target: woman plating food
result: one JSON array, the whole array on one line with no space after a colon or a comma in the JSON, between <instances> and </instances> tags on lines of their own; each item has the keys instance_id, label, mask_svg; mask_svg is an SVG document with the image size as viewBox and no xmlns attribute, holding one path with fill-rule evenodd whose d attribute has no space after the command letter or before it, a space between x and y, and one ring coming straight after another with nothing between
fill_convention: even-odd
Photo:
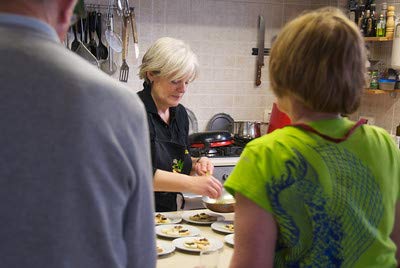
<instances>
[{"instance_id":1,"label":"woman plating food","mask_svg":"<svg viewBox=\"0 0 400 268\"><path fill-rule=\"evenodd\" d=\"M140 68L139 77L144 80L144 89L138 93L146 108L150 133L152 160L153 168L156 211L173 211L183 207L183 203L180 192L189 192L208 196L216 199L221 193L222 185L217 179L210 175L213 171L213 166L207 157L193 158L189 155L189 146L188 142L189 124L188 116L185 107L180 103L189 83L195 79L198 73L198 63L197 58L188 45L180 40L166 37L157 40L144 55Z\"/></svg>"}]
</instances>

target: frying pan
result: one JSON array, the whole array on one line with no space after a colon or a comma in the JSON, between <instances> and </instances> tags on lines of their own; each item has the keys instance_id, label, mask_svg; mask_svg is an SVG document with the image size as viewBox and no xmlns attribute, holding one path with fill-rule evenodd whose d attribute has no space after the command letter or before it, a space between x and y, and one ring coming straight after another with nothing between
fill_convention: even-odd
<instances>
[{"instance_id":1,"label":"frying pan","mask_svg":"<svg viewBox=\"0 0 400 268\"><path fill-rule=\"evenodd\" d=\"M189 139L190 147L195 148L214 147L227 146L233 144L233 138L232 134L228 131L209 131L205 132L200 132L189 135Z\"/></svg>"}]
</instances>

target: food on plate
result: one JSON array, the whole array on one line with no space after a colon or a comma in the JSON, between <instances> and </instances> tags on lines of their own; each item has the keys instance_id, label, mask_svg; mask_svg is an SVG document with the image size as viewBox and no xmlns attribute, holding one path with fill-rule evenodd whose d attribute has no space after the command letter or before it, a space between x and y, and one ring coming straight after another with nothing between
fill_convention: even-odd
<instances>
[{"instance_id":1,"label":"food on plate","mask_svg":"<svg viewBox=\"0 0 400 268\"><path fill-rule=\"evenodd\" d=\"M203 250L208 248L210 244L210 243L207 238L199 238L197 239L191 239L185 242L184 241L184 246L188 248L194 249L198 249Z\"/></svg>"},{"instance_id":2,"label":"food on plate","mask_svg":"<svg viewBox=\"0 0 400 268\"><path fill-rule=\"evenodd\" d=\"M208 222L217 221L217 217L215 216L210 215L205 213L199 213L201 214L196 214L189 217L190 220L201 222Z\"/></svg>"},{"instance_id":3,"label":"food on plate","mask_svg":"<svg viewBox=\"0 0 400 268\"><path fill-rule=\"evenodd\" d=\"M159 254L163 252L164 250L162 247L158 246L157 247L157 254Z\"/></svg>"},{"instance_id":4,"label":"food on plate","mask_svg":"<svg viewBox=\"0 0 400 268\"><path fill-rule=\"evenodd\" d=\"M224 228L232 232L234 232L234 224L228 224L224 225Z\"/></svg>"},{"instance_id":5,"label":"food on plate","mask_svg":"<svg viewBox=\"0 0 400 268\"><path fill-rule=\"evenodd\" d=\"M169 235L174 235L185 236L190 234L189 230L184 228L185 227L181 225L177 225L171 228L166 228L161 230L162 233Z\"/></svg>"},{"instance_id":6,"label":"food on plate","mask_svg":"<svg viewBox=\"0 0 400 268\"><path fill-rule=\"evenodd\" d=\"M164 215L160 213L159 213L155 215L155 223L158 224L162 224L169 223L172 221Z\"/></svg>"}]
</instances>

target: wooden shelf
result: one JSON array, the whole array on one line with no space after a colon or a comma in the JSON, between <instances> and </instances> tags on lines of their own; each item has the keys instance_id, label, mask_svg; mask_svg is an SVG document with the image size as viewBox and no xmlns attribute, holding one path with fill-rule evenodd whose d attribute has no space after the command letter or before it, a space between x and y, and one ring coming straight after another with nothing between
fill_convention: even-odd
<instances>
[{"instance_id":1,"label":"wooden shelf","mask_svg":"<svg viewBox=\"0 0 400 268\"><path fill-rule=\"evenodd\" d=\"M379 42L392 41L393 39L394 38L382 37L366 37L364 38L365 42Z\"/></svg>"},{"instance_id":2,"label":"wooden shelf","mask_svg":"<svg viewBox=\"0 0 400 268\"><path fill-rule=\"evenodd\" d=\"M366 89L363 91L367 94L373 95L384 94L388 94L392 96L392 97L396 97L397 93L400 93L400 89L390 90L371 89Z\"/></svg>"}]
</instances>

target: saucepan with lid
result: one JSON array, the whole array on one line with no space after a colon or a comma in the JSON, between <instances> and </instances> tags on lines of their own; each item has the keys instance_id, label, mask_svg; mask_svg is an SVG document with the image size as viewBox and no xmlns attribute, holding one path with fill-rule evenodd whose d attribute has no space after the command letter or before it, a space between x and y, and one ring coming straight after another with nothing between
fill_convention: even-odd
<instances>
[{"instance_id":1,"label":"saucepan with lid","mask_svg":"<svg viewBox=\"0 0 400 268\"><path fill-rule=\"evenodd\" d=\"M265 122L253 121L235 121L234 124L234 134L238 136L239 137L247 139L252 139L257 138L261 136L261 126L263 125L267 125L269 124Z\"/></svg>"}]
</instances>

